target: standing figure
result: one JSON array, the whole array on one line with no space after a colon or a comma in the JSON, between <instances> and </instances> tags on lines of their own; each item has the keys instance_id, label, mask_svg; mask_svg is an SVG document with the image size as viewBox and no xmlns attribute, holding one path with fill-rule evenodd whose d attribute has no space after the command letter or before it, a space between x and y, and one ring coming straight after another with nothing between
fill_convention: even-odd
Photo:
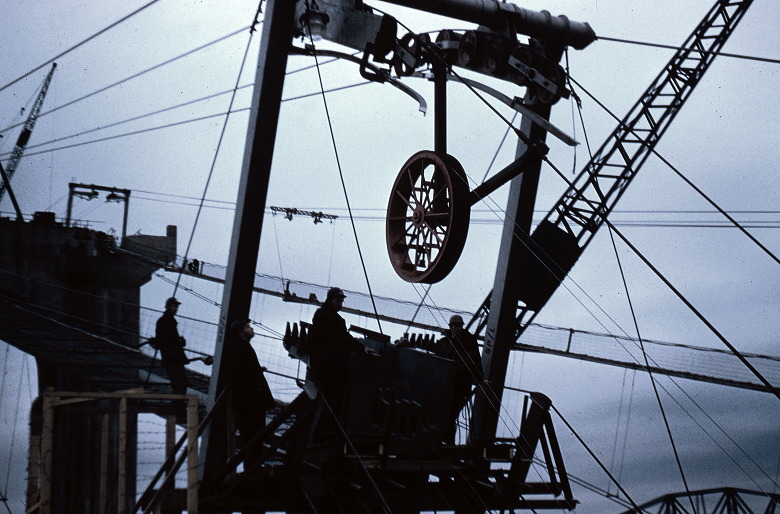
<instances>
[{"instance_id":1,"label":"standing figure","mask_svg":"<svg viewBox=\"0 0 780 514\"><path fill-rule=\"evenodd\" d=\"M345 321L338 313L341 309L346 296L340 288L333 287L329 290L325 301L313 316L312 325L307 341L307 345L310 362L309 367L309 377L317 386L333 410L337 419L341 417L342 406L348 378L347 374L349 357L352 352L362 354L377 355L374 351L364 346L348 333Z\"/></svg>"},{"instance_id":2,"label":"standing figure","mask_svg":"<svg viewBox=\"0 0 780 514\"><path fill-rule=\"evenodd\" d=\"M484 385L490 385L484 377L478 343L475 337L464 328L464 322L462 317L456 314L449 319L449 329L443 331L444 336L431 344L419 346L424 349L430 351L438 356L454 361L455 375L452 407L448 417L449 421L443 442L447 444L454 444L459 414L466 405L472 393L472 385L480 383ZM396 346L403 347L412 345L407 341L402 341ZM418 341L423 342L422 337Z\"/></svg>"},{"instance_id":3,"label":"standing figure","mask_svg":"<svg viewBox=\"0 0 780 514\"><path fill-rule=\"evenodd\" d=\"M160 350L162 363L170 380L173 394L186 394L188 384L184 366L189 362L183 350L186 344L185 339L179 335L175 316L181 303L174 296L166 300L164 313L158 320L156 324L156 343Z\"/></svg>"},{"instance_id":4,"label":"standing figure","mask_svg":"<svg viewBox=\"0 0 780 514\"><path fill-rule=\"evenodd\" d=\"M230 326L224 349L227 366L227 376L232 384L232 403L239 431L244 441L244 445L248 444L255 435L262 431L266 423L266 411L273 409L277 405L264 375L267 368L260 365L257 355L250 343L255 334L249 319L241 319L233 322ZM256 444L248 451L245 461L245 468L257 460L262 449L262 445Z\"/></svg>"}]
</instances>

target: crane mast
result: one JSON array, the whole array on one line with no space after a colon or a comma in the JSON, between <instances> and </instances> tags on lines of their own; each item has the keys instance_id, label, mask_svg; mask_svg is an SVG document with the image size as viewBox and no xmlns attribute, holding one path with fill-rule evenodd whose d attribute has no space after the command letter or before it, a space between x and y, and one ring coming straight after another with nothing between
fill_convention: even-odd
<instances>
[{"instance_id":1,"label":"crane mast","mask_svg":"<svg viewBox=\"0 0 780 514\"><path fill-rule=\"evenodd\" d=\"M519 270L508 270L507 273L520 273L519 290L503 291L500 297L492 298L495 287L469 322L469 329L477 334L484 333L483 369L490 370L490 381L500 402L510 350L557 288L603 223L686 101L751 5L753 0L718 0L660 73L587 164L529 238L516 230L512 237L530 240L527 257ZM485 407L486 398L478 395L474 417L485 424L481 427L483 434L495 432L497 416ZM491 301L496 305L508 302L516 306L514 314L501 315L509 309L490 309Z\"/></svg>"},{"instance_id":2,"label":"crane mast","mask_svg":"<svg viewBox=\"0 0 780 514\"><path fill-rule=\"evenodd\" d=\"M54 62L34 103L30 113L18 138L10 159L5 168L7 179L9 182L15 171L22 157L40 112L44 100L57 64ZM6 182L0 179L0 200L1 200L7 188Z\"/></svg>"}]
</instances>

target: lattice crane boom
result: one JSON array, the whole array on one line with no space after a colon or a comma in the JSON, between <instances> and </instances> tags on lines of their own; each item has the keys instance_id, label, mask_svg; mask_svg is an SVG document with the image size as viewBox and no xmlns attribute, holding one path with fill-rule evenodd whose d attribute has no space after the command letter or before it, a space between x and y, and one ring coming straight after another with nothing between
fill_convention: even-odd
<instances>
[{"instance_id":1,"label":"lattice crane boom","mask_svg":"<svg viewBox=\"0 0 780 514\"><path fill-rule=\"evenodd\" d=\"M53 63L52 67L47 76L35 101L22 130L18 138L10 159L6 164L5 169L6 175L9 181L15 172L22 157L40 112L44 100L57 64ZM0 179L0 200L1 200L7 188L6 182Z\"/></svg>"},{"instance_id":2,"label":"lattice crane boom","mask_svg":"<svg viewBox=\"0 0 780 514\"><path fill-rule=\"evenodd\" d=\"M519 293L516 334L517 340L552 295L603 223L707 70L751 4L752 0L732 1L718 0L660 73L587 164L559 200L550 210L530 238L537 244L531 251L532 255L521 275L526 278ZM469 323L469 327L479 333L484 332L490 308L490 293Z\"/></svg>"}]
</instances>

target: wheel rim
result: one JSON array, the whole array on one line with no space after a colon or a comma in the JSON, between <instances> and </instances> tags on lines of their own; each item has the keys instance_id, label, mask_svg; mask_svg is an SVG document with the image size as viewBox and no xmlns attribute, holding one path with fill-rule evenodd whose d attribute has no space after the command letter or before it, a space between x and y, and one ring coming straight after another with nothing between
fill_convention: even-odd
<instances>
[{"instance_id":1,"label":"wheel rim","mask_svg":"<svg viewBox=\"0 0 780 514\"><path fill-rule=\"evenodd\" d=\"M389 199L386 226L387 247L391 263L399 276L409 282L435 283L446 277L454 267L463 249L468 232L470 209L468 201L468 188L462 167L454 157L430 151L422 151L411 157L404 165L398 175Z\"/></svg>"}]
</instances>

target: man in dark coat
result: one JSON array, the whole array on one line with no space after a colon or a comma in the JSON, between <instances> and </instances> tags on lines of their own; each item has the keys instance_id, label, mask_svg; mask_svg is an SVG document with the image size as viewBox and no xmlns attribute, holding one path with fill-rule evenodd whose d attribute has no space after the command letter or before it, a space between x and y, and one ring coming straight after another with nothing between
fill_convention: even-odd
<instances>
[{"instance_id":1,"label":"man in dark coat","mask_svg":"<svg viewBox=\"0 0 780 514\"><path fill-rule=\"evenodd\" d=\"M325 302L314 314L307 342L307 350L309 357L309 377L317 386L324 396L338 418L340 418L347 381L347 374L349 357L351 353L376 355L374 351L364 346L348 333L345 320L337 313L341 309L346 296L341 289L333 287L328 292Z\"/></svg>"},{"instance_id":2,"label":"man in dark coat","mask_svg":"<svg viewBox=\"0 0 780 514\"><path fill-rule=\"evenodd\" d=\"M461 411L467 404L472 392L472 385L477 384L490 385L484 377L478 343L475 337L464 328L464 322L462 317L456 314L451 317L449 323L449 329L443 331L444 336L431 344L420 347L444 358L454 361L455 374L452 408L448 417L449 421L443 442L450 444L454 444L457 427L457 420ZM400 342L398 347L411 346L408 342Z\"/></svg>"},{"instance_id":3,"label":"man in dark coat","mask_svg":"<svg viewBox=\"0 0 780 514\"><path fill-rule=\"evenodd\" d=\"M188 384L184 366L189 362L183 350L186 344L185 339L179 335L175 316L181 303L176 298L172 297L166 300L164 313L158 320L156 324L156 344L160 350L162 363L165 368L170 380L173 394L186 394Z\"/></svg>"},{"instance_id":4,"label":"man in dark coat","mask_svg":"<svg viewBox=\"0 0 780 514\"><path fill-rule=\"evenodd\" d=\"M239 431L246 444L266 426L266 411L274 408L276 403L264 375L266 368L260 365L255 351L250 343L255 334L249 319L234 321L230 326L224 349L224 353L227 359L227 376L232 384L232 403ZM257 458L262 449L262 445L256 444L248 453L245 460L245 466L251 465Z\"/></svg>"}]
</instances>

